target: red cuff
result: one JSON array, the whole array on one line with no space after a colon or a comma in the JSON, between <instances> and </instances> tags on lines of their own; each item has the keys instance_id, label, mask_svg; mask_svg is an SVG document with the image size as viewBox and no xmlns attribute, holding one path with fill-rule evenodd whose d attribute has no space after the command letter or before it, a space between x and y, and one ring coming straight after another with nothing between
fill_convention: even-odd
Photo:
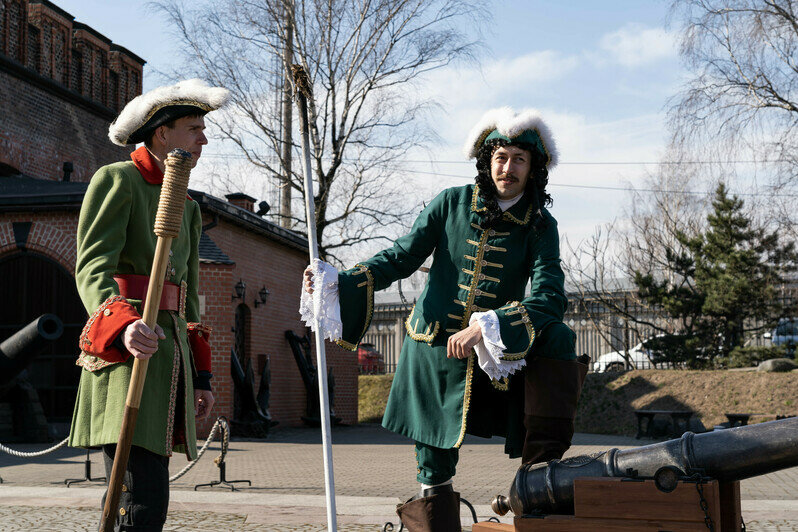
<instances>
[{"instance_id":1,"label":"red cuff","mask_svg":"<svg viewBox=\"0 0 798 532\"><path fill-rule=\"evenodd\" d=\"M126 351L120 350L112 345L114 341L127 325L141 318L137 310L123 296L113 296L102 303L89 318L80 336L79 345L81 351L99 358L108 362L124 362L131 355Z\"/></svg>"},{"instance_id":2,"label":"red cuff","mask_svg":"<svg viewBox=\"0 0 798 532\"><path fill-rule=\"evenodd\" d=\"M211 328L196 322L190 322L188 325L188 340L192 352L196 370L211 372L211 350L209 342L210 338Z\"/></svg>"}]
</instances>

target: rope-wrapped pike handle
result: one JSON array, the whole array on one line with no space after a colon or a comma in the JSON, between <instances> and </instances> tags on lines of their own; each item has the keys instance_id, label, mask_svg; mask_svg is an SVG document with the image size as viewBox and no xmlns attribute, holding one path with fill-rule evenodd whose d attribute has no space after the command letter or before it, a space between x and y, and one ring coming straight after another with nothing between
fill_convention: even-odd
<instances>
[{"instance_id":1,"label":"rope-wrapped pike handle","mask_svg":"<svg viewBox=\"0 0 798 532\"><path fill-rule=\"evenodd\" d=\"M188 186L190 172L192 168L192 154L182 149L174 149L167 156L165 160L165 171L157 213L154 226L154 233L159 237L176 238L179 234Z\"/></svg>"},{"instance_id":2,"label":"rope-wrapped pike handle","mask_svg":"<svg viewBox=\"0 0 798 532\"><path fill-rule=\"evenodd\" d=\"M293 64L291 68L296 91L307 99L311 99L312 93L308 75L306 71L302 65Z\"/></svg>"}]
</instances>

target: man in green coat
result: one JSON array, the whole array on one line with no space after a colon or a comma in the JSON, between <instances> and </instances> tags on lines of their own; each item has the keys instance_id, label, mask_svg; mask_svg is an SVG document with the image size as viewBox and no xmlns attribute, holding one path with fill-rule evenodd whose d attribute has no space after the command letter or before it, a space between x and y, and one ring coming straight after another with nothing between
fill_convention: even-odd
<instances>
[{"instance_id":1,"label":"man in green coat","mask_svg":"<svg viewBox=\"0 0 798 532\"><path fill-rule=\"evenodd\" d=\"M118 145L146 144L131 153L131 160L102 167L92 177L81 208L77 232L76 280L79 293L90 316L79 339L81 352L77 364L83 367L68 444L75 447L102 447L108 479L120 431L134 358L150 359L127 469L124 476L115 530L160 531L166 520L169 496L169 458L174 451L184 453L190 461L197 456L195 419L207 419L214 402L210 384L211 374L210 329L201 324L198 293L199 263L198 248L202 224L199 205L187 196L179 236L173 240L155 330L151 330L141 319L157 239L153 227L161 190L166 154L178 147L192 153L195 165L207 140L204 134L204 115L226 103L228 90L210 87L199 80L190 80L153 90L130 101L110 127L109 138Z\"/></svg>"},{"instance_id":2,"label":"man in green coat","mask_svg":"<svg viewBox=\"0 0 798 532\"><path fill-rule=\"evenodd\" d=\"M552 200L546 189L549 169L557 164L557 152L550 131L536 111L490 110L474 128L466 145L467 156L475 158L478 172L476 184L444 190L421 213L410 232L391 247L337 276L341 323L339 343L353 350L370 325L374 292L414 273L431 254L433 258L428 280L406 323L407 332L382 425L415 441L420 493L397 510L410 532L459 530L458 494L451 487L460 448L466 433L486 437L498 435L506 438L505 451L512 457L522 456L524 464L560 458L570 445L577 401L587 365L576 361L574 333L562 322L567 303L560 261L557 223L545 208ZM326 267L317 264L306 272L306 293L311 287L315 272Z\"/></svg>"}]
</instances>

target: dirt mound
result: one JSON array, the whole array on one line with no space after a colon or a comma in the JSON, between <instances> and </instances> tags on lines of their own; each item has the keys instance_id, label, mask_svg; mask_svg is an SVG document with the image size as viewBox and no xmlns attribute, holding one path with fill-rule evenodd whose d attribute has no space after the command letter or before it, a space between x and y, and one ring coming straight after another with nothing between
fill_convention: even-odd
<instances>
[{"instance_id":1,"label":"dirt mound","mask_svg":"<svg viewBox=\"0 0 798 532\"><path fill-rule=\"evenodd\" d=\"M751 413L762 414L751 418L751 424L775 419L776 415L798 415L798 371L787 373L759 373L752 371L720 370L716 371L637 370L621 373L588 374L583 390L576 419L576 432L625 435L634 436L637 430L636 419L633 411L641 409L662 410L692 410L705 427L710 428L726 421L725 413ZM359 422L381 422L393 375L359 376Z\"/></svg>"}]
</instances>

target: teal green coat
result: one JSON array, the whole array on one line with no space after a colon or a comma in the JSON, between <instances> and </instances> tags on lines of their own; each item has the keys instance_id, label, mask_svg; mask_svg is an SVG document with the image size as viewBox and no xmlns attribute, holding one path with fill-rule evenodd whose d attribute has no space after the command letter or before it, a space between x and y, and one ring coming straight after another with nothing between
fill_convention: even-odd
<instances>
[{"instance_id":1,"label":"teal green coat","mask_svg":"<svg viewBox=\"0 0 798 532\"><path fill-rule=\"evenodd\" d=\"M69 446L92 447L117 442L134 358L130 356L125 362L109 362L103 359L114 359L113 348L96 346L100 339L115 337L124 322L114 321L114 317L130 315L130 304L141 313L141 300L119 298L119 288L113 278L115 274L150 274L157 238L152 231L162 185L148 183L132 162L120 162L103 167L93 176L84 199L78 223L76 277L78 290L90 318L81 338L81 347L84 351L77 363L83 367L69 438ZM173 451L184 452L190 460L196 457L196 443L193 383L193 362L187 338L187 322L199 322L198 287L198 245L201 228L200 208L194 200L186 199L180 234L173 240L166 280L186 287L185 315L172 311L159 311L158 322L166 336L149 362L133 443L161 455L171 455ZM174 421L179 373L183 370L184 418ZM174 445L175 423L182 424L188 445ZM94 346L105 352L90 351Z\"/></svg>"},{"instance_id":2,"label":"teal green coat","mask_svg":"<svg viewBox=\"0 0 798 532\"><path fill-rule=\"evenodd\" d=\"M442 448L460 447L466 432L482 436L500 435L507 437L507 452L512 456L519 456L523 439L523 382L517 377L490 385L486 376L476 364L475 353L466 359L446 358L446 345L449 336L467 327L471 313L494 309L499 319L501 338L507 348L503 357L509 360L522 359L532 352L536 337L551 324L562 322L567 303L559 253L559 240L556 221L545 209L546 226L540 233L532 227L533 208L526 196L505 212L503 219L492 229L483 229L480 224L485 209L474 185L443 190L421 213L409 234L397 240L393 246L339 276L343 337L341 345L353 349L369 326L373 309L373 291L386 288L395 280L407 277L419 268L428 256L433 255L428 281L406 323L407 332L383 421L384 427L426 444ZM575 352L540 353L553 358L575 359ZM524 295L525 286L531 278L531 293Z\"/></svg>"}]
</instances>

